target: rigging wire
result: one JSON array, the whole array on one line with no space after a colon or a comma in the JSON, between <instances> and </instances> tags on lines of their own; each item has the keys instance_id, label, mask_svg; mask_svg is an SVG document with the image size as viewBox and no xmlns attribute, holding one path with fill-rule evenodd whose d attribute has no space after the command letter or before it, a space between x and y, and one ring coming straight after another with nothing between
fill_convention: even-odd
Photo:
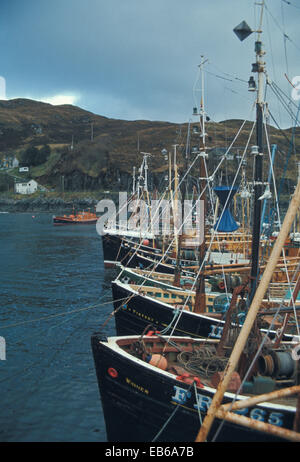
<instances>
[{"instance_id":1,"label":"rigging wire","mask_svg":"<svg viewBox=\"0 0 300 462\"><path fill-rule=\"evenodd\" d=\"M271 37L269 21L269 17L270 16L266 15L267 28L269 41L269 45L271 53L270 52L271 57L273 72L274 77L277 81L277 76L274 59L273 49ZM279 101L277 101L279 117L281 123L281 114Z\"/></svg>"},{"instance_id":2,"label":"rigging wire","mask_svg":"<svg viewBox=\"0 0 300 462\"><path fill-rule=\"evenodd\" d=\"M71 338L78 330L82 328L81 324L78 327L73 330L68 334L64 340L63 345L58 348L55 349L53 354L43 367L43 372L47 370L48 371L50 367L56 359L63 349L64 346L68 343ZM31 384L30 390L26 394L22 393L22 406L20 406L24 414L26 411L24 403L24 399L28 399L38 390L38 386L45 376L45 374L41 373L36 377L36 379L33 386L35 386L35 390L32 390L32 386ZM37 363L35 362L25 369L27 370L33 366L42 365L42 360ZM8 380L14 377L10 377L6 379ZM1 381L2 382L6 381L5 380L5 379ZM18 372L18 376L19 374L21 372Z\"/></svg>"},{"instance_id":3,"label":"rigging wire","mask_svg":"<svg viewBox=\"0 0 300 462\"><path fill-rule=\"evenodd\" d=\"M12 324L5 325L0 328L1 329L5 329L13 327L17 327L17 326L30 324L35 322L44 321L62 316L64 316L70 314L82 312L92 309L107 305L112 303L111 300L110 301L101 303L94 304L87 307L71 310L60 313L55 314L38 318L32 320L28 320L22 321ZM128 297L124 297L115 301L118 302L126 299Z\"/></svg>"},{"instance_id":4,"label":"rigging wire","mask_svg":"<svg viewBox=\"0 0 300 462\"><path fill-rule=\"evenodd\" d=\"M284 133L285 132L282 132L289 143L289 150L287 155L283 173L280 179L280 182L278 190L278 201L282 191L285 178L288 164L292 151L294 145L294 141L296 126L298 122L298 118L300 113L300 102L299 105L295 123L292 130L291 139L288 139ZM273 209L270 214L270 220L271 228L274 222L276 212L274 208ZM276 124L277 126L277 123L271 112L269 110L269 113L272 119Z\"/></svg>"},{"instance_id":5,"label":"rigging wire","mask_svg":"<svg viewBox=\"0 0 300 462\"><path fill-rule=\"evenodd\" d=\"M180 407L181 407L179 403L177 403L174 408L167 420L162 427L154 437L151 441L152 442L156 442L159 437L165 429L177 412ZM192 382L189 386L187 390L187 393L190 393L190 391L192 388L195 382Z\"/></svg>"},{"instance_id":6,"label":"rigging wire","mask_svg":"<svg viewBox=\"0 0 300 462\"><path fill-rule=\"evenodd\" d=\"M296 5L294 5L291 1L287 0L280 0L283 2L288 5L293 7L297 9L300 9L300 7Z\"/></svg>"},{"instance_id":7,"label":"rigging wire","mask_svg":"<svg viewBox=\"0 0 300 462\"><path fill-rule=\"evenodd\" d=\"M282 93L282 94L288 101L288 103L294 105L296 109L298 108L297 104L293 101L293 99L288 96L275 82L272 82L273 86L275 87L278 92L278 93ZM289 80L286 74L287 81L288 80L289 82ZM289 83L291 83L290 81Z\"/></svg>"},{"instance_id":8,"label":"rigging wire","mask_svg":"<svg viewBox=\"0 0 300 462\"><path fill-rule=\"evenodd\" d=\"M268 150L270 165L272 175L274 194L275 196L278 219L279 223L279 227L281 228L281 220L279 207L279 203L277 191L275 175L272 161L271 160L271 152L268 134L267 131L266 123L264 123L265 130ZM296 323L297 330L299 337L300 335L299 326L298 324L296 312L295 303L293 297L293 290L290 279L287 267L286 255L284 249L282 249L284 265L289 286L291 294L291 300L294 312Z\"/></svg>"},{"instance_id":9,"label":"rigging wire","mask_svg":"<svg viewBox=\"0 0 300 462\"><path fill-rule=\"evenodd\" d=\"M244 126L247 121L248 120L244 120L238 132L232 142L230 146L222 157L211 178L213 178L221 166L227 154L230 150L238 137ZM173 201L175 196L175 195L178 191L179 190L182 183L189 172L192 168L198 158L199 158L200 154L198 154L195 158L194 160L185 174L181 179L176 189L173 193L172 198ZM151 272L151 275L155 269L163 260L165 254L166 255L171 248L173 244L175 241L175 236L170 243L167 249L164 254L159 261L153 268ZM140 242L134 253L132 255L129 261L130 262L131 260L136 254L140 248L142 244L142 240ZM117 281L121 276L126 268L123 268L119 275L118 274ZM189 213L185 220L187 220L190 214L191 212L192 214L193 208ZM185 223L185 222L181 224L180 231ZM172 183L173 183L175 179L173 178L171 182ZM156 211L156 212L159 211L159 206ZM203 193L201 193L200 198L202 194Z\"/></svg>"},{"instance_id":10,"label":"rigging wire","mask_svg":"<svg viewBox=\"0 0 300 462\"><path fill-rule=\"evenodd\" d=\"M295 43L285 32L282 28L281 26L275 18L265 3L265 6L266 10L269 14L278 28L286 39L290 41L295 47L299 52L300 50L300 49Z\"/></svg>"},{"instance_id":11,"label":"rigging wire","mask_svg":"<svg viewBox=\"0 0 300 462\"><path fill-rule=\"evenodd\" d=\"M242 156L241 155L241 160L231 187L231 191L234 186L238 176L240 170L243 163L244 158L249 145L256 122L254 122L248 138L248 140ZM202 270L203 272L203 267L205 263L205 260L203 260L200 266L195 279L192 286L191 291L193 291L195 287L198 278L201 273ZM210 242L206 251L208 254L211 250L211 247L213 243L215 235L216 235L216 230L213 230L213 231ZM176 328L181 317L183 310L182 310L179 317L178 317L171 333L170 334L169 338L173 335ZM228 203L230 196L230 194L229 194L223 208L221 216L222 217ZM185 308L191 296L189 295L188 295L185 302L184 307ZM230 147L227 152L232 148Z\"/></svg>"},{"instance_id":12,"label":"rigging wire","mask_svg":"<svg viewBox=\"0 0 300 462\"><path fill-rule=\"evenodd\" d=\"M245 119L224 155L223 155L212 176L211 177L212 180L226 158L228 153L238 138L243 128L247 121L247 119ZM164 254L160 259L159 262L153 262L153 267L150 272L150 276L154 272L156 268L162 261L164 257L168 252L172 246L175 240L175 235ZM139 294L139 290L143 287L147 280L144 280L139 286L135 294L134 291L132 294L125 298L125 305L133 298ZM236 174L236 179L240 168L242 164L242 161L248 147L252 133L254 129L255 123L254 123L249 137L248 142L246 147L238 170ZM182 230L186 220L190 217L189 216L193 211L197 203L196 202L191 209L183 222L180 227L178 233ZM198 201L201 197L205 192L208 187L208 180L207 184L201 192ZM212 245L215 233L215 230L212 234L212 236L209 248L210 250ZM183 309L180 314L174 327L172 333L174 331L180 319ZM203 267L205 261L203 260L202 264L198 272L197 276L198 277ZM226 206L228 202L229 197L228 197L221 215L222 218ZM190 295L188 295L185 301L184 307L186 306L190 298ZM197 277L194 281L193 288L194 288L196 282ZM194 161L194 163L199 156L198 153ZM125 269L124 267L120 273L121 275ZM181 180L182 182L188 171ZM235 185L233 183L232 187ZM135 249L135 254L137 251ZM116 278L118 279L120 275ZM170 338L172 334L168 337ZM177 188L179 188L179 184ZM140 242L139 248L141 244Z\"/></svg>"},{"instance_id":13,"label":"rigging wire","mask_svg":"<svg viewBox=\"0 0 300 462\"><path fill-rule=\"evenodd\" d=\"M289 68L287 54L287 36L285 32L284 32L283 38L284 48L285 59L286 69L287 75L289 75ZM285 23L284 16L283 3L281 3L281 14L282 18L283 30L285 31Z\"/></svg>"},{"instance_id":14,"label":"rigging wire","mask_svg":"<svg viewBox=\"0 0 300 462\"><path fill-rule=\"evenodd\" d=\"M284 108L293 121L294 123L297 119L296 116L290 107L283 98L276 87L272 84L270 84L270 88L281 103Z\"/></svg>"},{"instance_id":15,"label":"rigging wire","mask_svg":"<svg viewBox=\"0 0 300 462\"><path fill-rule=\"evenodd\" d=\"M241 78L236 76L236 75L225 72L219 68L219 67L214 64L210 63L211 66L215 68L218 72L220 72L226 76L231 78L225 78L210 71L205 70L205 72L206 72L217 77L225 80L229 80L233 82L234 80L247 84L249 83L245 80Z\"/></svg>"}]
</instances>

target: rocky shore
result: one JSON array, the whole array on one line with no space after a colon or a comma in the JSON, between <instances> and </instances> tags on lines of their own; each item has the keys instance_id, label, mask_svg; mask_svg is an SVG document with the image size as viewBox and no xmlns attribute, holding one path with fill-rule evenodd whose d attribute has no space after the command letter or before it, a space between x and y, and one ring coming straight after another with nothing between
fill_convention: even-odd
<instances>
[{"instance_id":1,"label":"rocky shore","mask_svg":"<svg viewBox=\"0 0 300 462\"><path fill-rule=\"evenodd\" d=\"M74 207L76 211L89 209L90 207L93 212L98 200L89 197L72 199L65 199L58 197L40 197L16 199L10 198L0 197L0 212L49 212L72 211Z\"/></svg>"}]
</instances>

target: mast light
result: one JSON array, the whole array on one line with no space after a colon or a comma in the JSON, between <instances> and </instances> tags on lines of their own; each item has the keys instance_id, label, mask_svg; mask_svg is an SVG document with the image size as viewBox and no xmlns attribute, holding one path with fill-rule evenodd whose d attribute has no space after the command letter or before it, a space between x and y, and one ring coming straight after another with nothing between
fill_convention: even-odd
<instances>
[{"instance_id":1,"label":"mast light","mask_svg":"<svg viewBox=\"0 0 300 462\"><path fill-rule=\"evenodd\" d=\"M248 83L248 91L256 91L256 83L253 76L250 76Z\"/></svg>"}]
</instances>

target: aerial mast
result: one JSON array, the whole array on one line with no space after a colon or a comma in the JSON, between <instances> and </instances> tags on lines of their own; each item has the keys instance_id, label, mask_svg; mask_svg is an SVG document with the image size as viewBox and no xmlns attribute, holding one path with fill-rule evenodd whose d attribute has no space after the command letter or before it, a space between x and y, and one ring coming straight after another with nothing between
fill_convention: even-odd
<instances>
[{"instance_id":1,"label":"aerial mast","mask_svg":"<svg viewBox=\"0 0 300 462\"><path fill-rule=\"evenodd\" d=\"M204 203L204 217L203 215L204 237L203 242L199 244L199 268L203 267L197 278L194 312L202 313L205 311L206 303L205 287L204 268L203 262L204 262L206 252L205 235L206 202L206 196L205 191L207 178L205 164L205 156L207 158L205 142L206 138L205 129L205 118L206 118L204 102L204 65L206 61L202 55L199 67L201 71L201 92L200 115L200 120L201 130L199 150L200 152L200 189L201 199ZM198 235L196 239L201 238ZM198 221L201 217L197 217Z\"/></svg>"},{"instance_id":2,"label":"aerial mast","mask_svg":"<svg viewBox=\"0 0 300 462\"><path fill-rule=\"evenodd\" d=\"M262 48L261 36L262 30L262 25L264 6L264 0L261 4L261 9L259 29L257 32L257 39L255 43L256 62L252 66L252 71L258 74L257 81L256 119L256 142L257 146L252 148L252 151L255 157L254 172L254 199L253 222L252 255L251 278L251 289L249 303L251 303L255 293L258 281L259 271L259 259L260 243L261 225L262 203L259 199L263 193L263 129L264 107L265 104L263 95L265 63L261 60L265 53Z\"/></svg>"},{"instance_id":3,"label":"aerial mast","mask_svg":"<svg viewBox=\"0 0 300 462\"><path fill-rule=\"evenodd\" d=\"M263 193L263 136L264 108L265 104L263 95L264 85L265 62L261 59L265 53L262 46L261 38L264 7L264 0L257 4L261 6L259 27L257 31L252 30L244 20L233 30L241 41L247 38L252 32L257 32L257 38L255 42L255 47L256 61L252 66L252 72L257 74L257 87L253 76L251 76L248 83L249 87L249 91L256 91L256 146L253 146L251 152L254 157L254 178L253 187L254 195L253 202L254 204L252 222L252 263L250 277L251 275L251 289L249 299L249 305L250 305L255 293L258 281L259 271L259 259L260 243L261 227L262 201L259 200Z\"/></svg>"}]
</instances>

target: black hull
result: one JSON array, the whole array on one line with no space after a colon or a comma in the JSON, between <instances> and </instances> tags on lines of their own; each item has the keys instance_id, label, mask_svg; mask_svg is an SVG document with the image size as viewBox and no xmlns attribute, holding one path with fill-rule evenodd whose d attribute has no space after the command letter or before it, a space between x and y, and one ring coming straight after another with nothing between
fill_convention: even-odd
<instances>
[{"instance_id":1,"label":"black hull","mask_svg":"<svg viewBox=\"0 0 300 462\"><path fill-rule=\"evenodd\" d=\"M121 240L120 238L116 236L112 236L108 234L106 234L102 236L102 241L103 253L104 263L108 263L119 262L124 260L125 262L125 258L128 252L121 244Z\"/></svg>"},{"instance_id":2,"label":"black hull","mask_svg":"<svg viewBox=\"0 0 300 462\"><path fill-rule=\"evenodd\" d=\"M97 220L84 220L80 221L70 220L66 220L58 218L53 218L53 224L57 226L60 225L87 225L96 224L97 222Z\"/></svg>"},{"instance_id":3,"label":"black hull","mask_svg":"<svg viewBox=\"0 0 300 462\"><path fill-rule=\"evenodd\" d=\"M200 426L195 394L193 388L188 395L188 386L175 378L167 377L138 363L120 355L99 341L100 337L95 334L92 338L92 347L102 405L106 424L107 438L109 442L151 442L163 428L163 430L155 442L194 442ZM244 427L225 422L216 440L220 442L272 442L285 440ZM257 408L247 410L247 416L255 415L261 420L271 423L276 421L286 428L292 429L294 415L293 411L273 409L269 407L257 406ZM203 419L214 393L213 389L198 389L198 401L202 419ZM208 438L209 442L219 427L220 421L216 419ZM117 377L113 378L109 373L112 367L117 373ZM186 396L186 401L180 403L178 397ZM175 414L166 426L166 422L175 410L177 407ZM230 402L228 396L223 402Z\"/></svg>"},{"instance_id":4,"label":"black hull","mask_svg":"<svg viewBox=\"0 0 300 462\"><path fill-rule=\"evenodd\" d=\"M133 240L121 239L123 237L106 234L101 237L102 239L103 253L105 266L108 267L119 263L130 268L151 269L155 266L155 271L167 274L174 274L176 261L175 258L167 257L165 259L166 264L161 262L161 250L144 245L140 245L138 241L134 242ZM186 266L198 265L196 261L191 261L181 260L182 270L184 272L192 275L193 272L184 270L185 265Z\"/></svg>"},{"instance_id":5,"label":"black hull","mask_svg":"<svg viewBox=\"0 0 300 462\"><path fill-rule=\"evenodd\" d=\"M140 334L144 331L146 327L151 325L155 330L162 331L171 323L174 318L174 309L165 305L163 305L139 295L132 298L126 303L127 299L132 295L132 293L112 282L112 290L115 310L122 306L115 314L115 319L116 331L118 336L129 335L135 335ZM193 337L203 337L220 338L221 332L219 327L220 322L214 319L203 316L196 317L183 312L175 330L172 335L181 335ZM120 303L118 300L122 300Z\"/></svg>"},{"instance_id":6,"label":"black hull","mask_svg":"<svg viewBox=\"0 0 300 462\"><path fill-rule=\"evenodd\" d=\"M172 331L172 335L187 336L194 338L204 338L219 339L221 338L224 322L220 320L209 317L209 313L206 315L192 313L188 311L183 311L178 322L174 315L174 308L138 294L132 297L133 292L113 281L112 289L115 312L115 321L116 331L118 336L129 335L137 335L142 333L148 326L160 332L171 324L176 325L175 331L171 327L168 333ZM284 341L291 341L293 336L286 334L283 338ZM271 339L275 338L276 333L272 331L268 334Z\"/></svg>"},{"instance_id":7,"label":"black hull","mask_svg":"<svg viewBox=\"0 0 300 462\"><path fill-rule=\"evenodd\" d=\"M126 266L133 268L138 267L138 262L135 258L135 255L132 257L135 252L135 246L139 246L138 242L124 240L121 236L115 235L106 234L102 236L102 243L103 251L104 263L108 264L107 267L111 264L115 264L119 262ZM139 247L140 250L150 250L149 248L141 245Z\"/></svg>"},{"instance_id":8,"label":"black hull","mask_svg":"<svg viewBox=\"0 0 300 462\"><path fill-rule=\"evenodd\" d=\"M175 261L173 266L172 267L170 262L169 265L159 262L159 260L153 260L153 255L151 259L145 252L144 255L142 253L134 255L134 260L135 266L133 267L137 267L141 269L147 269L152 270L155 266L155 271L160 273L169 274L175 274Z\"/></svg>"}]
</instances>

